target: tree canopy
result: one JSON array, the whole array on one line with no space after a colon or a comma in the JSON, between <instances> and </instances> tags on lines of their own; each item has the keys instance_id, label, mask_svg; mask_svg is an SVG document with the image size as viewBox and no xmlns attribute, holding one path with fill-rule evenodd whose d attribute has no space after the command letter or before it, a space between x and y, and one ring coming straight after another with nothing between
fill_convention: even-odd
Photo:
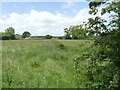
<instances>
[{"instance_id":1,"label":"tree canopy","mask_svg":"<svg viewBox=\"0 0 120 90\"><path fill-rule=\"evenodd\" d=\"M82 23L81 25L71 26L69 28L65 28L64 30L65 34L65 39L82 39L86 38L87 33L85 29L85 27L84 29Z\"/></svg>"},{"instance_id":2,"label":"tree canopy","mask_svg":"<svg viewBox=\"0 0 120 90\"><path fill-rule=\"evenodd\" d=\"M8 27L10 28L5 29L5 32L1 32L0 35L0 39L3 40L10 40L15 39L15 34L14 36L15 30L13 27Z\"/></svg>"},{"instance_id":3,"label":"tree canopy","mask_svg":"<svg viewBox=\"0 0 120 90\"><path fill-rule=\"evenodd\" d=\"M8 27L10 28L5 29L5 32L11 34L15 34L15 29L12 27Z\"/></svg>"},{"instance_id":4,"label":"tree canopy","mask_svg":"<svg viewBox=\"0 0 120 90\"><path fill-rule=\"evenodd\" d=\"M22 34L22 38L30 37L31 33L30 35L30 32L26 31Z\"/></svg>"},{"instance_id":5,"label":"tree canopy","mask_svg":"<svg viewBox=\"0 0 120 90\"><path fill-rule=\"evenodd\" d=\"M47 39L52 39L52 35L49 35L49 34L44 37Z\"/></svg>"}]
</instances>

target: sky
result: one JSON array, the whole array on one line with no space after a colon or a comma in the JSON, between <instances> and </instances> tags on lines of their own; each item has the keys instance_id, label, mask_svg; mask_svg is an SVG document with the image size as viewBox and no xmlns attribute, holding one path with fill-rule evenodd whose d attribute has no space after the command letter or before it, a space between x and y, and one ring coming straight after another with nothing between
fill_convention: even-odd
<instances>
[{"instance_id":1,"label":"sky","mask_svg":"<svg viewBox=\"0 0 120 90\"><path fill-rule=\"evenodd\" d=\"M11 27L12 27L15 29L15 33L17 34L21 34L25 31L29 31L32 35L33 36L41 36L49 34L55 36L63 36L64 34L64 28L69 27L73 25L78 25L85 21L90 17L91 17L88 13L89 9L88 4L88 2L2 2L2 13L0 17L0 25L3 25L0 27L0 31L2 31L3 32L6 28Z\"/></svg>"}]
</instances>

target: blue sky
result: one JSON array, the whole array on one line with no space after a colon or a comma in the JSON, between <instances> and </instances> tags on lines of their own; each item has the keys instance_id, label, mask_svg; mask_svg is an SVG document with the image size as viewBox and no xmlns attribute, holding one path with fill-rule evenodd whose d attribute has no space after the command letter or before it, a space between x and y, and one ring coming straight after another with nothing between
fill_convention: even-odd
<instances>
[{"instance_id":1,"label":"blue sky","mask_svg":"<svg viewBox=\"0 0 120 90\"><path fill-rule=\"evenodd\" d=\"M7 14L9 14L15 12L20 14L27 13L28 13L32 10L30 9L34 9L38 11L48 11L55 14L56 13L58 12L63 13L67 15L70 15L71 16L75 14L71 11L74 10L78 11L84 8L87 8L88 7L88 3L86 2L74 2L74 3L73 5L73 1L71 5L67 7L68 6L64 7L66 4L67 6L67 2L3 2L2 5L2 11L3 9L2 13L6 15Z\"/></svg>"},{"instance_id":2,"label":"blue sky","mask_svg":"<svg viewBox=\"0 0 120 90\"><path fill-rule=\"evenodd\" d=\"M58 36L64 35L64 28L69 27L72 25L78 25L82 23L82 22L87 20L90 16L88 13L89 9L88 4L88 2L2 2L2 18L0 18L0 24L2 24L2 27L0 27L0 30L3 31L7 28L9 27L13 27L15 29L15 33L17 34L21 34L25 31L29 31L32 35L37 35L35 36L41 35L39 36L49 34L51 35Z\"/></svg>"}]
</instances>

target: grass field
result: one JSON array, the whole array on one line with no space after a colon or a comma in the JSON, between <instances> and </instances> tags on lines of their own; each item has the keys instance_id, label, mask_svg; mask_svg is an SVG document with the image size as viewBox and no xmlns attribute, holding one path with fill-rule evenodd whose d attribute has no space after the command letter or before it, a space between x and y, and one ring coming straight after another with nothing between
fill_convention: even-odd
<instances>
[{"instance_id":1,"label":"grass field","mask_svg":"<svg viewBox=\"0 0 120 90\"><path fill-rule=\"evenodd\" d=\"M86 40L12 40L10 41L2 41L2 87L5 88L76 88L77 86L77 79L75 78L74 67L74 59L77 57L79 57L84 53L88 51L92 43L92 41ZM87 82L86 76L84 75L86 71L86 67L84 65L86 65L86 61L82 61L81 59L81 66L83 65L83 67L81 68L80 85L81 88L85 88L85 82Z\"/></svg>"}]
</instances>

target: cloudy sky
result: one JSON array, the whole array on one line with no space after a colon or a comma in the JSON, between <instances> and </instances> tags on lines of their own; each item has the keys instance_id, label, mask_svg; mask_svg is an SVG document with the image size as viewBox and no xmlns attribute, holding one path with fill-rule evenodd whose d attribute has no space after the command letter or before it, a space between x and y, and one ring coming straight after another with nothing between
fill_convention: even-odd
<instances>
[{"instance_id":1,"label":"cloudy sky","mask_svg":"<svg viewBox=\"0 0 120 90\"><path fill-rule=\"evenodd\" d=\"M39 36L48 34L56 36L58 35L59 36L64 35L64 28L68 27L72 25L78 25L84 21L88 20L86 19L90 17L91 17L88 13L89 9L88 6L88 2L2 2L2 14L0 17L0 23L2 26L1 28L0 26L0 31L4 31L5 29L9 27L13 27L15 29L15 33L17 34L21 34L25 31L29 31L31 34L36 36L41 35Z\"/></svg>"}]
</instances>

